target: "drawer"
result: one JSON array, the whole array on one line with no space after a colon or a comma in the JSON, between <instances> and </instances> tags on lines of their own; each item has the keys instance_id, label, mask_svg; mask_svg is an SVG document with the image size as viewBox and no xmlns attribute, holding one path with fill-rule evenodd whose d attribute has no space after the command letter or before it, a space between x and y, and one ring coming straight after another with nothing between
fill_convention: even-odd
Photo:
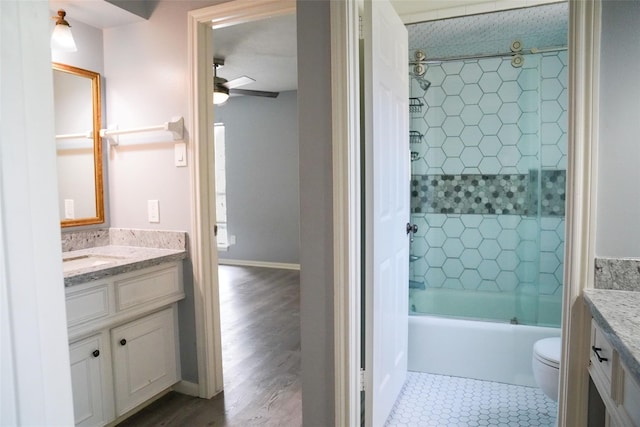
<instances>
[{"instance_id":1,"label":"drawer","mask_svg":"<svg viewBox=\"0 0 640 427\"><path fill-rule=\"evenodd\" d=\"M608 393L611 393L610 387L612 374L613 356L613 349L603 332L593 319L592 322L591 347L590 359L591 366L600 373L603 374L609 387Z\"/></svg>"},{"instance_id":2,"label":"drawer","mask_svg":"<svg viewBox=\"0 0 640 427\"><path fill-rule=\"evenodd\" d=\"M66 296L67 326L73 326L101 318L109 314L109 296L108 283L105 284L71 292L67 292Z\"/></svg>"},{"instance_id":3,"label":"drawer","mask_svg":"<svg viewBox=\"0 0 640 427\"><path fill-rule=\"evenodd\" d=\"M141 274L140 273L123 276L115 281L116 309L119 311L130 309L140 305L148 303L161 298L177 294L182 292L182 285L181 270L177 263L172 265L158 269L154 269Z\"/></svg>"}]
</instances>

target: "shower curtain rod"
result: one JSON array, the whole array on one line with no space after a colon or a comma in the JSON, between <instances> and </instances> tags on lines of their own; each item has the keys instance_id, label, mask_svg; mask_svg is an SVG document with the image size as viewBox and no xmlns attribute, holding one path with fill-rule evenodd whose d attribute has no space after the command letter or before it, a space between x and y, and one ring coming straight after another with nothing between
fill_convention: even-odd
<instances>
[{"instance_id":1,"label":"shower curtain rod","mask_svg":"<svg viewBox=\"0 0 640 427\"><path fill-rule=\"evenodd\" d=\"M567 46L558 46L560 47L538 48L524 49L519 52L509 52L489 54L484 54L450 57L444 57L409 61L409 65L415 65L455 61L487 58L500 57L511 57L517 54L533 54L562 51L567 50Z\"/></svg>"}]
</instances>

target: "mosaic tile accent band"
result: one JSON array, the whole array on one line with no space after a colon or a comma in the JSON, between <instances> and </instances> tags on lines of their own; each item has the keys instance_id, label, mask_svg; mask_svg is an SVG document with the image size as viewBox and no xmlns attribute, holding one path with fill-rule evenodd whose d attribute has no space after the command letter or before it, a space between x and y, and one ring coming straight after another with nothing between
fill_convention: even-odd
<instances>
[{"instance_id":1,"label":"mosaic tile accent band","mask_svg":"<svg viewBox=\"0 0 640 427\"><path fill-rule=\"evenodd\" d=\"M527 174L471 174L449 175L412 175L411 186L411 213L484 214L506 214L536 216L539 203L542 216L564 216L565 196L565 180L566 172L562 170L543 170L541 174L541 184L538 190L538 171L534 170ZM540 204L537 196L541 192Z\"/></svg>"},{"instance_id":2,"label":"mosaic tile accent band","mask_svg":"<svg viewBox=\"0 0 640 427\"><path fill-rule=\"evenodd\" d=\"M411 205L412 213L416 213L495 214L527 214L527 202L528 175L519 174L507 175L490 175L467 174L463 175L412 175L411 190Z\"/></svg>"},{"instance_id":3,"label":"mosaic tile accent band","mask_svg":"<svg viewBox=\"0 0 640 427\"><path fill-rule=\"evenodd\" d=\"M541 216L559 216L564 217L565 213L566 185L566 170L543 170L541 176Z\"/></svg>"}]
</instances>

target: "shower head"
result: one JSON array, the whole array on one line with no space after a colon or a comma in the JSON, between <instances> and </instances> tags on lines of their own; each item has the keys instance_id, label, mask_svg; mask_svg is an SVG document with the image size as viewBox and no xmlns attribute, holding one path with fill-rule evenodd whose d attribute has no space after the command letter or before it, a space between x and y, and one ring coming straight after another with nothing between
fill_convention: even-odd
<instances>
[{"instance_id":1,"label":"shower head","mask_svg":"<svg viewBox=\"0 0 640 427\"><path fill-rule=\"evenodd\" d=\"M416 78L422 90L427 91L431 85L431 82L421 77L417 78L419 77Z\"/></svg>"},{"instance_id":2,"label":"shower head","mask_svg":"<svg viewBox=\"0 0 640 427\"><path fill-rule=\"evenodd\" d=\"M420 75L415 75L414 73L413 77L418 83L421 89L425 91L426 92L429 88L431 86L431 82Z\"/></svg>"}]
</instances>

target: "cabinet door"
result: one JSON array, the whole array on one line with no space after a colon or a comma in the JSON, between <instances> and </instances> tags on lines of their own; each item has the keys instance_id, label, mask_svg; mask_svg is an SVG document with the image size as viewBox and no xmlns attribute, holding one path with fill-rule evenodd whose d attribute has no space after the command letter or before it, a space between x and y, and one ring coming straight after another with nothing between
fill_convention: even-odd
<instances>
[{"instance_id":1,"label":"cabinet door","mask_svg":"<svg viewBox=\"0 0 640 427\"><path fill-rule=\"evenodd\" d=\"M622 382L623 380L622 389L621 404L620 408L629 424L635 427L640 427L640 384L637 383L626 367L621 366L622 374Z\"/></svg>"},{"instance_id":2,"label":"cabinet door","mask_svg":"<svg viewBox=\"0 0 640 427\"><path fill-rule=\"evenodd\" d=\"M116 403L116 410L118 417L174 384L178 381L174 318L174 308L164 310L147 316L111 330Z\"/></svg>"},{"instance_id":3,"label":"cabinet door","mask_svg":"<svg viewBox=\"0 0 640 427\"><path fill-rule=\"evenodd\" d=\"M108 378L109 373L104 371L109 368L108 357L108 349L104 348L101 334L70 344L71 374L75 421L76 425L84 427L105 425L112 417L108 400L110 395Z\"/></svg>"}]
</instances>

